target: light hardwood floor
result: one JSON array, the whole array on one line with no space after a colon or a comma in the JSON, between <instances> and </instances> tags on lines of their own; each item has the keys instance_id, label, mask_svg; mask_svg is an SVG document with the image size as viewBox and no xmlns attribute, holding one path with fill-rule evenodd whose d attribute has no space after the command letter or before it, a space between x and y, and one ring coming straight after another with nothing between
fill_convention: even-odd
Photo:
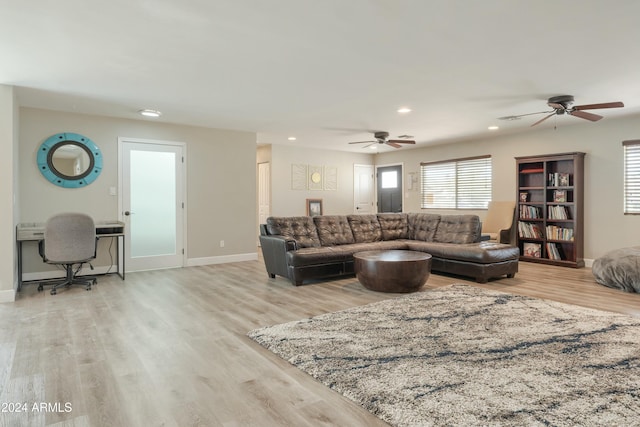
<instances>
[{"instance_id":1,"label":"light hardwood floor","mask_svg":"<svg viewBox=\"0 0 640 427\"><path fill-rule=\"evenodd\" d=\"M255 328L299 319L398 296L365 290L353 277L295 287L283 278L269 279L261 260L231 264L131 273L124 282L115 276L100 277L98 285L88 292L79 287L60 291L55 297L46 292L38 293L34 284L26 284L16 303L0 304L0 403L27 403L27 413L0 413L0 426L379 426L387 425L347 399L329 389L247 338L246 333ZM479 285L462 278L432 274L424 290L460 282L482 287L618 312L640 317L640 295L625 293L596 285L589 269L571 269L520 262L520 272L512 279L502 279ZM40 402L71 406L71 412L37 412L31 406Z\"/></svg>"}]
</instances>

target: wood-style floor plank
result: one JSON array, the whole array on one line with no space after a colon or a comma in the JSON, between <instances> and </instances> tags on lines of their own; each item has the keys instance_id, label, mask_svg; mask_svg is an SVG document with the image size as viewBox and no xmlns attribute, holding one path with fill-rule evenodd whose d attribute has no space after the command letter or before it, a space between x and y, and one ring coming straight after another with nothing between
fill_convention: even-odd
<instances>
[{"instance_id":1,"label":"wood-style floor plank","mask_svg":"<svg viewBox=\"0 0 640 427\"><path fill-rule=\"evenodd\" d=\"M60 290L56 296L36 291L36 285L26 284L16 303L0 304L0 401L5 402L51 403L72 404L72 412L9 414L0 418L0 426L321 426L380 426L387 425L357 405L326 387L246 337L247 332L256 328L304 318L399 296L365 290L353 276L295 287L283 278L269 279L259 260L238 263L132 273L122 282L117 276L99 277L99 282L89 293L80 287ZM481 285L460 277L432 274L423 291L459 282L490 289L543 298L640 317L640 296L602 287L594 282L590 269L573 269L520 262L520 271L515 278L494 280Z\"/></svg>"}]
</instances>

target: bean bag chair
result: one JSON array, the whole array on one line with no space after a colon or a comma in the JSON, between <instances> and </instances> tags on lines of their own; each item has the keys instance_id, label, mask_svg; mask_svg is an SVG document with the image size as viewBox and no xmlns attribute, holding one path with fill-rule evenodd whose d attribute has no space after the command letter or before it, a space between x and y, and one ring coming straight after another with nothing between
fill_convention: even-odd
<instances>
[{"instance_id":1,"label":"bean bag chair","mask_svg":"<svg viewBox=\"0 0 640 427\"><path fill-rule=\"evenodd\" d=\"M633 292L640 293L640 246L632 247L617 249L609 252L594 261L592 268L592 272L597 283L605 286L622 290L626 292Z\"/></svg>"}]
</instances>

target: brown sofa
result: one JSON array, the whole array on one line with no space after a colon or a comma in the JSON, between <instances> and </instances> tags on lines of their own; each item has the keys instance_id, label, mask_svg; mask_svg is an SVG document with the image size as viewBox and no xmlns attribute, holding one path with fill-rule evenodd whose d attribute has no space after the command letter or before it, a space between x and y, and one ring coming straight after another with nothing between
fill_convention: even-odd
<instances>
[{"instance_id":1,"label":"brown sofa","mask_svg":"<svg viewBox=\"0 0 640 427\"><path fill-rule=\"evenodd\" d=\"M288 278L296 287L306 280L354 273L353 253L369 250L388 250L399 249L420 251L432 254L432 271L448 273L472 277L478 282L483 283L489 279L502 276L513 277L518 270L519 249L511 245L481 241L481 223L477 215L439 215L423 213L396 213L392 214L281 217L269 217L266 224L261 225L260 241L266 269L270 277L274 279L278 275Z\"/></svg>"}]
</instances>

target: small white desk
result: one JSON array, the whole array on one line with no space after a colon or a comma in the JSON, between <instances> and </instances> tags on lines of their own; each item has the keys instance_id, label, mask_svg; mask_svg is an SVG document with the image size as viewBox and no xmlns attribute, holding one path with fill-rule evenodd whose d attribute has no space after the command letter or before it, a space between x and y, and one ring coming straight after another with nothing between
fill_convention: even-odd
<instances>
[{"instance_id":1,"label":"small white desk","mask_svg":"<svg viewBox=\"0 0 640 427\"><path fill-rule=\"evenodd\" d=\"M109 237L116 240L116 263L117 269L113 273L118 274L123 281L125 278L125 254L124 235L125 224L120 221L101 221L95 223L96 227L96 234L99 239ZM19 223L16 228L16 232L18 267L18 292L20 291L23 283L22 276L22 250L23 242L28 241L39 241L44 239L45 223ZM120 242L122 242L122 258L120 255Z\"/></svg>"}]
</instances>

